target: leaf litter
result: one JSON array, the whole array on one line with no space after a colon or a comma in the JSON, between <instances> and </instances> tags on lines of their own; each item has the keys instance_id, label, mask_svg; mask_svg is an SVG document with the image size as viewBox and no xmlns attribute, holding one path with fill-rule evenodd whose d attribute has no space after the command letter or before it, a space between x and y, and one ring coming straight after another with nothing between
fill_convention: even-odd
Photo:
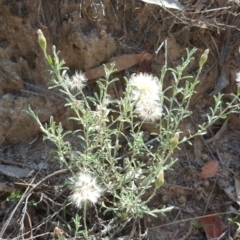
<instances>
[{"instance_id":1,"label":"leaf litter","mask_svg":"<svg viewBox=\"0 0 240 240\"><path fill-rule=\"evenodd\" d=\"M219 169L219 165L218 161L210 161L201 168L201 172L199 174L199 180L207 179L210 178L214 177L217 173Z\"/></svg>"},{"instance_id":2,"label":"leaf litter","mask_svg":"<svg viewBox=\"0 0 240 240\"><path fill-rule=\"evenodd\" d=\"M207 214L199 219L199 220L206 234L208 240L213 239L220 237L223 233L223 229L221 221L218 215L209 213L205 213Z\"/></svg>"}]
</instances>

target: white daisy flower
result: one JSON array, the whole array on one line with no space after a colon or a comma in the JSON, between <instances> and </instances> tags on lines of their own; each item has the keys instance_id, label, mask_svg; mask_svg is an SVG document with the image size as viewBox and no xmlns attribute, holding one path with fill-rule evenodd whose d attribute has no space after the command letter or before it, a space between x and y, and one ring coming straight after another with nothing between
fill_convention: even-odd
<instances>
[{"instance_id":1,"label":"white daisy flower","mask_svg":"<svg viewBox=\"0 0 240 240\"><path fill-rule=\"evenodd\" d=\"M103 191L103 190L98 184L96 180L97 179L93 177L89 174L85 173L81 173L74 179L73 186L73 190L72 195L69 196L69 200L78 208L81 208L83 204L87 201L92 203L94 204L97 202Z\"/></svg>"},{"instance_id":2,"label":"white daisy flower","mask_svg":"<svg viewBox=\"0 0 240 240\"><path fill-rule=\"evenodd\" d=\"M132 89L131 95L130 95L133 105L134 105L136 114L142 119L146 121L153 121L153 122L159 119L162 115L162 104L160 100L160 96L162 93L162 88L160 83L159 82L158 78L146 73L140 73L138 74L133 74L130 79L128 84Z\"/></svg>"},{"instance_id":3,"label":"white daisy flower","mask_svg":"<svg viewBox=\"0 0 240 240\"><path fill-rule=\"evenodd\" d=\"M240 73L239 71L236 75L236 83L239 88L240 86Z\"/></svg>"},{"instance_id":4,"label":"white daisy flower","mask_svg":"<svg viewBox=\"0 0 240 240\"><path fill-rule=\"evenodd\" d=\"M77 70L74 75L71 77L67 76L69 75L67 74L66 73L64 77L67 85L70 90L76 90L81 91L85 86L88 79L86 78L85 74L81 71L77 72Z\"/></svg>"}]
</instances>

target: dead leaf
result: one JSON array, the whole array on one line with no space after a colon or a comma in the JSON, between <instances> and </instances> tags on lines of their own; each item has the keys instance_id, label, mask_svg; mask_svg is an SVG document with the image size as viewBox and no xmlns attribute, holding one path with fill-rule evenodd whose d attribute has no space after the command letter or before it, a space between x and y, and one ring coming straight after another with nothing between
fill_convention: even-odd
<instances>
[{"instance_id":1,"label":"dead leaf","mask_svg":"<svg viewBox=\"0 0 240 240\"><path fill-rule=\"evenodd\" d=\"M178 10L182 10L184 9L182 5L178 2L180 1L174 0L142 0L142 1L147 3L154 4L167 8L178 9Z\"/></svg>"},{"instance_id":2,"label":"dead leaf","mask_svg":"<svg viewBox=\"0 0 240 240\"><path fill-rule=\"evenodd\" d=\"M210 161L201 168L201 172L199 174L199 179L201 180L213 177L217 174L219 167L219 163L216 161Z\"/></svg>"},{"instance_id":3,"label":"dead leaf","mask_svg":"<svg viewBox=\"0 0 240 240\"><path fill-rule=\"evenodd\" d=\"M4 182L6 183L0 183L0 192L12 192L16 191L16 188L9 186L8 183Z\"/></svg>"},{"instance_id":4,"label":"dead leaf","mask_svg":"<svg viewBox=\"0 0 240 240\"><path fill-rule=\"evenodd\" d=\"M221 236L223 232L223 228L219 217L218 216L214 214L215 215L208 215L212 213L207 213L205 216L200 218L200 222L206 234L207 238L207 239L211 239L216 238Z\"/></svg>"},{"instance_id":5,"label":"dead leaf","mask_svg":"<svg viewBox=\"0 0 240 240\"><path fill-rule=\"evenodd\" d=\"M139 61L139 65L141 72L151 72L151 66L150 64L152 60L154 57L154 55L147 52L146 52L143 54L142 55Z\"/></svg>"},{"instance_id":6,"label":"dead leaf","mask_svg":"<svg viewBox=\"0 0 240 240\"><path fill-rule=\"evenodd\" d=\"M115 62L115 70L116 68L118 73L119 72L126 69L138 64L140 64L140 66L144 67L146 71L149 71L149 66L147 66L145 65L150 63L149 62L153 59L154 55L149 53L145 51L141 52L143 53L137 54L127 54L120 56L112 58L111 58L109 63L106 63L106 67L109 68L110 68L112 62ZM91 80L98 79L101 77L105 76L105 73L104 66L102 65L95 68L89 70L84 73L88 80Z\"/></svg>"}]
</instances>

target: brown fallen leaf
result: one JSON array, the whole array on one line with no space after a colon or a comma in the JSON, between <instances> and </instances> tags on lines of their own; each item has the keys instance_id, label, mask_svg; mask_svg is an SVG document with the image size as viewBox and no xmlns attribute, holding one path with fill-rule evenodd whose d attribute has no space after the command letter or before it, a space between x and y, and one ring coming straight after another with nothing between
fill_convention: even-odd
<instances>
[{"instance_id":1,"label":"brown fallen leaf","mask_svg":"<svg viewBox=\"0 0 240 240\"><path fill-rule=\"evenodd\" d=\"M208 213L206 215L200 218L200 222L206 234L207 239L211 239L216 238L221 236L223 232L223 228L219 217L218 216L214 214Z\"/></svg>"},{"instance_id":2,"label":"brown fallen leaf","mask_svg":"<svg viewBox=\"0 0 240 240\"><path fill-rule=\"evenodd\" d=\"M126 54L121 56L115 57L110 59L110 62L105 64L107 68L110 68L111 63L115 61L115 69L117 69L117 72L124 70L133 66L139 64L142 71L150 71L150 61L153 59L154 55L149 53L145 51L141 52L143 53L137 54ZM101 77L105 76L104 66L102 65L95 68L89 70L84 73L87 78L89 81L97 79Z\"/></svg>"},{"instance_id":3,"label":"brown fallen leaf","mask_svg":"<svg viewBox=\"0 0 240 240\"><path fill-rule=\"evenodd\" d=\"M15 188L11 186L9 186L7 182L3 183L0 183L0 192L11 192L9 193L16 191L16 188Z\"/></svg>"},{"instance_id":4,"label":"brown fallen leaf","mask_svg":"<svg viewBox=\"0 0 240 240\"><path fill-rule=\"evenodd\" d=\"M209 178L214 177L218 171L219 167L219 163L216 161L210 161L201 168L201 172L199 174L199 180L201 180Z\"/></svg>"},{"instance_id":5,"label":"brown fallen leaf","mask_svg":"<svg viewBox=\"0 0 240 240\"><path fill-rule=\"evenodd\" d=\"M139 61L139 65L141 72L151 72L151 66L150 64L154 57L154 55L147 52L143 52Z\"/></svg>"}]
</instances>

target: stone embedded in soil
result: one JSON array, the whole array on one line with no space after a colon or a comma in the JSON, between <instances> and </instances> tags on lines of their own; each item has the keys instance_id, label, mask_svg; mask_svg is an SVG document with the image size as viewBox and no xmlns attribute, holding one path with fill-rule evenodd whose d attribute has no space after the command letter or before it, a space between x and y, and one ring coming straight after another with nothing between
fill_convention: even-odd
<instances>
[{"instance_id":1,"label":"stone embedded in soil","mask_svg":"<svg viewBox=\"0 0 240 240\"><path fill-rule=\"evenodd\" d=\"M78 70L86 70L108 61L113 55L116 49L116 40L105 30L106 34L103 37L100 32L104 25L104 15L97 21L88 19L90 13L84 12L87 16L80 16L79 9L79 4L71 3L59 2L60 13L56 11L56 6L50 2L43 2L41 6L42 10L39 16L39 1L35 0L30 3L24 1L25 11L23 10L17 1L2 1L0 4L0 30L1 32L0 43L0 145L4 144L31 141L39 132L39 127L32 118L24 112L30 104L34 110L38 113L41 121L46 123L52 115L58 123L60 120L65 128L73 128L74 123L67 120L70 114L70 110L64 107L65 101L54 95L46 89L51 78L49 74L46 70L48 67L37 41L37 29L41 28L47 40L47 51L50 55L53 43L60 52L60 58L64 59L71 72ZM88 9L83 4L83 11Z\"/></svg>"},{"instance_id":2,"label":"stone embedded in soil","mask_svg":"<svg viewBox=\"0 0 240 240\"><path fill-rule=\"evenodd\" d=\"M44 96L34 95L28 98L17 96L19 97L14 96L11 94L5 94L2 98L0 102L0 117L1 121L0 126L0 144L5 143L10 143L25 142L26 140L33 139L40 132L39 127L33 119L24 110L28 110L28 105L31 105L32 109L39 115L40 121L45 122L49 121L49 116L53 115L57 121L62 121L64 127L71 128L72 122L67 120L69 115L69 110L62 107L64 104L64 100L58 98L50 95L46 98Z\"/></svg>"}]
</instances>

